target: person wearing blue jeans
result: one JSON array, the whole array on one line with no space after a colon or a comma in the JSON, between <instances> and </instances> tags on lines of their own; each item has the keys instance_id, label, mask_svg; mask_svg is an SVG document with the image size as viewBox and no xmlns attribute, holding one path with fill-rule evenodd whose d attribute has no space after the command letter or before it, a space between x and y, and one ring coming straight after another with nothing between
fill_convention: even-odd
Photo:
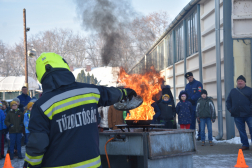
<instances>
[{"instance_id":1,"label":"person wearing blue jeans","mask_svg":"<svg viewBox=\"0 0 252 168\"><path fill-rule=\"evenodd\" d=\"M249 147L249 143L245 127L245 123L247 123L249 130L251 136L252 134L252 117L235 117L234 120L237 128L239 132L241 141L244 147Z\"/></svg>"},{"instance_id":2,"label":"person wearing blue jeans","mask_svg":"<svg viewBox=\"0 0 252 168\"><path fill-rule=\"evenodd\" d=\"M214 104L212 100L212 98L207 96L207 91L203 89L201 93L201 98L198 99L196 109L196 116L198 121L200 121L200 126L201 130L200 134L201 136L202 146L206 145L205 144L205 125L207 125L208 133L208 139L210 146L213 146L212 139L213 141L212 134L212 122L215 122L216 117L216 113Z\"/></svg>"},{"instance_id":3,"label":"person wearing blue jeans","mask_svg":"<svg viewBox=\"0 0 252 168\"><path fill-rule=\"evenodd\" d=\"M9 134L10 138L10 151L14 151L14 147L16 143L17 146L18 154L21 153L21 145L22 133L11 133Z\"/></svg>"},{"instance_id":4,"label":"person wearing blue jeans","mask_svg":"<svg viewBox=\"0 0 252 168\"><path fill-rule=\"evenodd\" d=\"M200 118L200 123L201 131L200 135L201 133L201 141L205 143L205 125L207 125L208 135L208 139L210 143L213 139L212 136L212 123L211 118ZM212 145L211 143L210 145Z\"/></svg>"},{"instance_id":5,"label":"person wearing blue jeans","mask_svg":"<svg viewBox=\"0 0 252 168\"><path fill-rule=\"evenodd\" d=\"M252 132L252 88L246 86L246 79L244 76L240 75L237 79L237 88L233 88L230 92L226 101L226 105L228 110L234 118L235 123L240 135L240 140L241 138L242 145L241 149L244 150L249 150L249 146L247 134L246 133L245 124L246 122L249 128L250 134L251 136Z\"/></svg>"},{"instance_id":6,"label":"person wearing blue jeans","mask_svg":"<svg viewBox=\"0 0 252 168\"><path fill-rule=\"evenodd\" d=\"M23 122L24 116L22 112L17 108L17 102L13 101L10 103L11 109L8 113L5 119L5 124L8 128L9 126L10 147L10 159L13 160L14 158L14 148L16 142L17 146L18 158L21 159L23 158L21 152L21 142L23 126L24 126Z\"/></svg>"}]
</instances>

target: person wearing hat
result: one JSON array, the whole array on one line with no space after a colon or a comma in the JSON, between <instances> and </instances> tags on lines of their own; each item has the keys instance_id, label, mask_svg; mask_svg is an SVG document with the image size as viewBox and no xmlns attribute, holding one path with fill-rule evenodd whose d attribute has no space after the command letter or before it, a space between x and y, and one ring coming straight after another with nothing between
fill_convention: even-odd
<instances>
[{"instance_id":1,"label":"person wearing hat","mask_svg":"<svg viewBox=\"0 0 252 168\"><path fill-rule=\"evenodd\" d=\"M182 90L179 95L179 100L180 100L177 105L176 108L176 112L178 115L178 121L180 125L180 128L183 129L190 129L191 119L192 113L193 111L191 102L190 102L186 99L188 99L187 93L183 90Z\"/></svg>"},{"instance_id":2,"label":"person wearing hat","mask_svg":"<svg viewBox=\"0 0 252 168\"><path fill-rule=\"evenodd\" d=\"M20 104L20 99L17 97L12 100L16 102L17 102L18 108L21 112L24 112L24 108L23 104Z\"/></svg>"},{"instance_id":3,"label":"person wearing hat","mask_svg":"<svg viewBox=\"0 0 252 168\"><path fill-rule=\"evenodd\" d=\"M248 150L249 148L249 144L247 135L245 127L245 123L247 123L249 130L251 136L252 134L252 88L246 86L246 78L242 75L240 75L237 79L237 87L232 89L230 92L226 101L226 106L232 117L234 117L235 124L239 132L242 145L241 149L244 150Z\"/></svg>"},{"instance_id":4,"label":"person wearing hat","mask_svg":"<svg viewBox=\"0 0 252 168\"><path fill-rule=\"evenodd\" d=\"M198 100L201 96L201 92L203 88L203 87L202 83L194 79L193 74L192 72L187 72L185 75L185 77L188 81L189 83L186 85L185 90L188 96L188 101L190 101L192 105L193 109L192 117L192 121L190 125L190 129L196 130L196 105ZM199 140L201 139L200 132L201 132L200 128L200 124L198 124L199 129L198 133L198 137L197 140Z\"/></svg>"},{"instance_id":5,"label":"person wearing hat","mask_svg":"<svg viewBox=\"0 0 252 168\"><path fill-rule=\"evenodd\" d=\"M24 115L24 119L25 133L25 144L27 144L29 135L30 133L28 129L28 128L30 117L31 112L33 104L35 103L33 102L29 102L27 106L27 110L25 114Z\"/></svg>"},{"instance_id":6,"label":"person wearing hat","mask_svg":"<svg viewBox=\"0 0 252 168\"><path fill-rule=\"evenodd\" d=\"M168 94L164 94L162 97L162 101L158 104L158 106L160 110L159 122L160 124L164 124L164 127L163 128L173 129L173 118L174 118L176 114L176 110L174 106L174 102L172 102L172 100Z\"/></svg>"},{"instance_id":7,"label":"person wearing hat","mask_svg":"<svg viewBox=\"0 0 252 168\"><path fill-rule=\"evenodd\" d=\"M101 167L101 163L99 147L99 137L97 121L98 115L98 107L112 105L127 98L131 100L133 96L137 96L134 90L127 88L119 88L99 86L91 84L76 82L74 75L73 75L66 60L56 53L49 52L47 53L43 53L36 59L36 76L38 80L42 85L43 91L43 96L41 97L33 104L29 122L29 140L26 146L26 150L24 167L34 168L47 167Z\"/></svg>"},{"instance_id":8,"label":"person wearing hat","mask_svg":"<svg viewBox=\"0 0 252 168\"><path fill-rule=\"evenodd\" d=\"M171 100L171 103L173 103L173 111L177 110L175 109L175 105L173 95L170 89L170 86L168 85L161 85L162 90L161 92L161 96L159 100L157 101L156 102L157 105L161 102L162 102L163 98L162 100L162 96L166 94L169 95L169 99ZM173 121L173 129L177 129L176 119L176 115L175 115L172 121ZM159 112L156 112L161 110L158 110L158 106L156 109L156 111L155 108L154 109L157 115L154 115L154 117L156 117L160 115L160 113L161 112L157 113ZM154 101L156 100L154 99L153 99ZM152 106L154 107L153 105Z\"/></svg>"},{"instance_id":9,"label":"person wearing hat","mask_svg":"<svg viewBox=\"0 0 252 168\"><path fill-rule=\"evenodd\" d=\"M13 160L14 158L14 147L16 143L17 145L18 158L21 159L23 158L21 152L21 140L22 136L23 122L24 116L22 112L17 108L18 104L17 102L13 101L10 104L11 109L8 113L6 117L5 122L6 126L9 128L10 146L10 159Z\"/></svg>"},{"instance_id":10,"label":"person wearing hat","mask_svg":"<svg viewBox=\"0 0 252 168\"><path fill-rule=\"evenodd\" d=\"M205 144L205 125L207 125L208 133L208 139L210 146L213 146L212 139L213 141L212 134L212 123L214 123L216 118L216 112L214 104L212 100L212 98L207 96L207 91L203 89L201 92L201 97L198 99L196 109L196 114L197 120L199 120L200 121L201 133L200 132L201 136L202 146L206 145Z\"/></svg>"}]
</instances>

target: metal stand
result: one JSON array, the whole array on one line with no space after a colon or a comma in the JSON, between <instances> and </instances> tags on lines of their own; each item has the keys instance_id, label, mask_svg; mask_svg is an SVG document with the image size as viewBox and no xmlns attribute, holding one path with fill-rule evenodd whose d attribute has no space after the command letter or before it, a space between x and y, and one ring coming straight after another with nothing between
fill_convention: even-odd
<instances>
[{"instance_id":1,"label":"metal stand","mask_svg":"<svg viewBox=\"0 0 252 168\"><path fill-rule=\"evenodd\" d=\"M157 124L143 125L132 125L122 124L120 125L114 125L117 127L121 129L123 133L124 132L126 132L122 129L125 127L129 130L127 131L130 132L130 128L143 128L143 132L148 132L149 130L149 128L157 127L161 127L165 125L163 124Z\"/></svg>"}]
</instances>

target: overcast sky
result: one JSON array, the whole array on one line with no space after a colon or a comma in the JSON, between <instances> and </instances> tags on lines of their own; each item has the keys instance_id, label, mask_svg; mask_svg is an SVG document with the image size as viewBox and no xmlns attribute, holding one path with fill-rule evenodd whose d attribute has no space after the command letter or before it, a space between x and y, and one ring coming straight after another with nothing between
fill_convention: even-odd
<instances>
[{"instance_id":1,"label":"overcast sky","mask_svg":"<svg viewBox=\"0 0 252 168\"><path fill-rule=\"evenodd\" d=\"M27 27L30 27L30 32L27 33L28 39L30 34L36 34L40 32L56 28L67 28L80 33L85 34L85 31L81 27L81 21L77 18L76 5L74 0L0 0L0 40L9 45L12 45L20 41L23 37L23 9L26 8L26 19ZM177 15L187 4L191 0L132 0L132 4L136 11L146 15L152 12L161 11L159 10L166 11L170 16L173 20Z\"/></svg>"}]
</instances>

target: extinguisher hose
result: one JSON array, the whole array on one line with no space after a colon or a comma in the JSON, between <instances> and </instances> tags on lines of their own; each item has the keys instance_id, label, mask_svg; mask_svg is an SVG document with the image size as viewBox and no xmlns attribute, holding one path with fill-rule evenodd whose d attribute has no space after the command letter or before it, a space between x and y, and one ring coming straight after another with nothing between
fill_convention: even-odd
<instances>
[{"instance_id":1,"label":"extinguisher hose","mask_svg":"<svg viewBox=\"0 0 252 168\"><path fill-rule=\"evenodd\" d=\"M108 167L111 168L110 165L110 164L108 156L106 147L109 142L114 139L114 138L115 137L111 138L106 142L105 147L105 152L108 164Z\"/></svg>"}]
</instances>

